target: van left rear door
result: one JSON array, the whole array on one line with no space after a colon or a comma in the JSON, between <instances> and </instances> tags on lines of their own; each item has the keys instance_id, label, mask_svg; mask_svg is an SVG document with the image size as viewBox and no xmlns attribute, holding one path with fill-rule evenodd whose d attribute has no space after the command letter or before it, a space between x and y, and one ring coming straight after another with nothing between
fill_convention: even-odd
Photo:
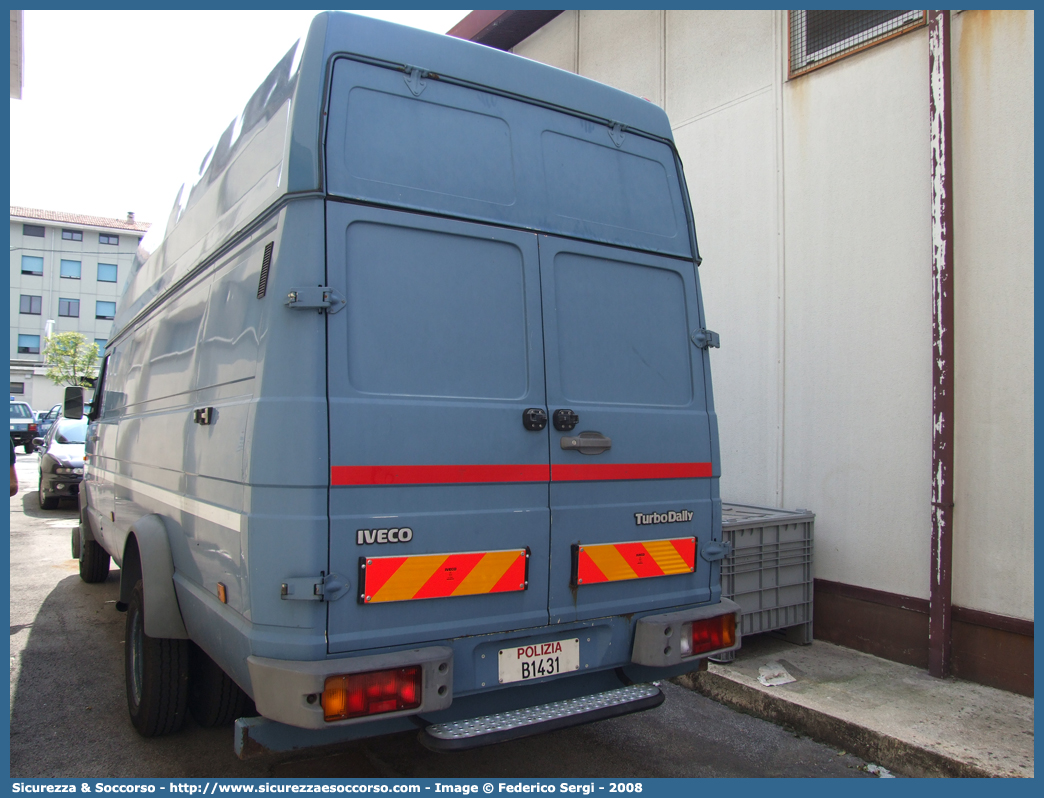
<instances>
[{"instance_id":1,"label":"van left rear door","mask_svg":"<svg viewBox=\"0 0 1044 798\"><path fill-rule=\"evenodd\" d=\"M526 429L523 412L530 407L546 411L538 249L536 235L419 214L327 201L327 263L329 284L345 294L346 306L327 316L330 450L330 570L352 586L345 596L327 604L329 651L334 653L545 625L548 621L549 477L548 429Z\"/></svg>"}]
</instances>

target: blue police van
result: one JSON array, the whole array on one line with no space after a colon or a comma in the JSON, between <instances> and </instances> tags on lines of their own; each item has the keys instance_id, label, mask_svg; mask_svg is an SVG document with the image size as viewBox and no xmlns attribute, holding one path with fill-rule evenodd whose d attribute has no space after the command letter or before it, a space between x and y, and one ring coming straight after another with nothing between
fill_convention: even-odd
<instances>
[{"instance_id":1,"label":"blue police van","mask_svg":"<svg viewBox=\"0 0 1044 798\"><path fill-rule=\"evenodd\" d=\"M190 712L204 726L238 721L237 749L288 747L420 728L423 743L438 750L464 748L657 706L664 697L653 681L695 669L703 657L739 647L738 607L720 596L721 521L718 442L707 351L717 337L705 327L692 210L667 116L652 103L566 72L472 43L342 13L322 13L265 80L178 195L169 219L144 238L116 316L89 414L88 463L73 546L85 582L105 581L112 558L120 568L119 609L126 612L126 697L133 724L146 737L176 731ZM81 416L82 391L69 389L64 415Z\"/></svg>"}]
</instances>

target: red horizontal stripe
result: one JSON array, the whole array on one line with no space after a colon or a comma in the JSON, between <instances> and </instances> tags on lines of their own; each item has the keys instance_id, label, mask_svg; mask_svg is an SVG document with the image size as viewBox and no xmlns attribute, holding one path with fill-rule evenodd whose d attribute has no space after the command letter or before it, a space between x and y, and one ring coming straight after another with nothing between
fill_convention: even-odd
<instances>
[{"instance_id":1,"label":"red horizontal stripe","mask_svg":"<svg viewBox=\"0 0 1044 798\"><path fill-rule=\"evenodd\" d=\"M557 464L552 466L552 482L574 481L644 480L655 479L705 478L712 476L712 467L710 462L703 463L632 463L613 464L595 463L573 464Z\"/></svg>"},{"instance_id":2,"label":"red horizontal stripe","mask_svg":"<svg viewBox=\"0 0 1044 798\"><path fill-rule=\"evenodd\" d=\"M549 478L549 466L536 464L494 464L490 465L433 465L361 466L332 466L331 471L331 485L387 485L432 484L493 483L522 482L547 482Z\"/></svg>"},{"instance_id":3,"label":"red horizontal stripe","mask_svg":"<svg viewBox=\"0 0 1044 798\"><path fill-rule=\"evenodd\" d=\"M331 471L331 485L339 486L531 482L547 482L549 478L549 466L532 464L495 464L491 465L433 465L423 466L409 465L387 466L332 466ZM702 478L712 477L711 463L647 463L613 464L586 463L582 464L558 464L550 467L550 479L557 482Z\"/></svg>"}]
</instances>

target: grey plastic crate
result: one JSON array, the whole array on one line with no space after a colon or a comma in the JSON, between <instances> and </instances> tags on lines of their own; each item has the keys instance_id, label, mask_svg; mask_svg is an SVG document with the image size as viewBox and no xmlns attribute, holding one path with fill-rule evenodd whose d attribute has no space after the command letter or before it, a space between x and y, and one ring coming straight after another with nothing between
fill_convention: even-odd
<instances>
[{"instance_id":1,"label":"grey plastic crate","mask_svg":"<svg viewBox=\"0 0 1044 798\"><path fill-rule=\"evenodd\" d=\"M733 600L741 606L741 635L747 635L785 629L786 638L793 643L806 644L812 643L812 566L814 513L804 510L795 511L722 503L723 542L732 542L731 555L721 562L722 596ZM729 661L734 657L731 652L714 659Z\"/></svg>"}]
</instances>

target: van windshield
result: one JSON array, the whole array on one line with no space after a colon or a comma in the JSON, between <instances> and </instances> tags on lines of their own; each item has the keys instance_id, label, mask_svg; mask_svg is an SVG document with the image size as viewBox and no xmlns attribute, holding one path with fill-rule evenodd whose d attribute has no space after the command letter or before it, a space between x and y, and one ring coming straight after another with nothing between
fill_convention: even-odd
<instances>
[{"instance_id":1,"label":"van windshield","mask_svg":"<svg viewBox=\"0 0 1044 798\"><path fill-rule=\"evenodd\" d=\"M81 419L79 420L62 420L58 422L58 429L55 436L56 442L60 444L81 444L85 443L87 424L87 419Z\"/></svg>"}]
</instances>

